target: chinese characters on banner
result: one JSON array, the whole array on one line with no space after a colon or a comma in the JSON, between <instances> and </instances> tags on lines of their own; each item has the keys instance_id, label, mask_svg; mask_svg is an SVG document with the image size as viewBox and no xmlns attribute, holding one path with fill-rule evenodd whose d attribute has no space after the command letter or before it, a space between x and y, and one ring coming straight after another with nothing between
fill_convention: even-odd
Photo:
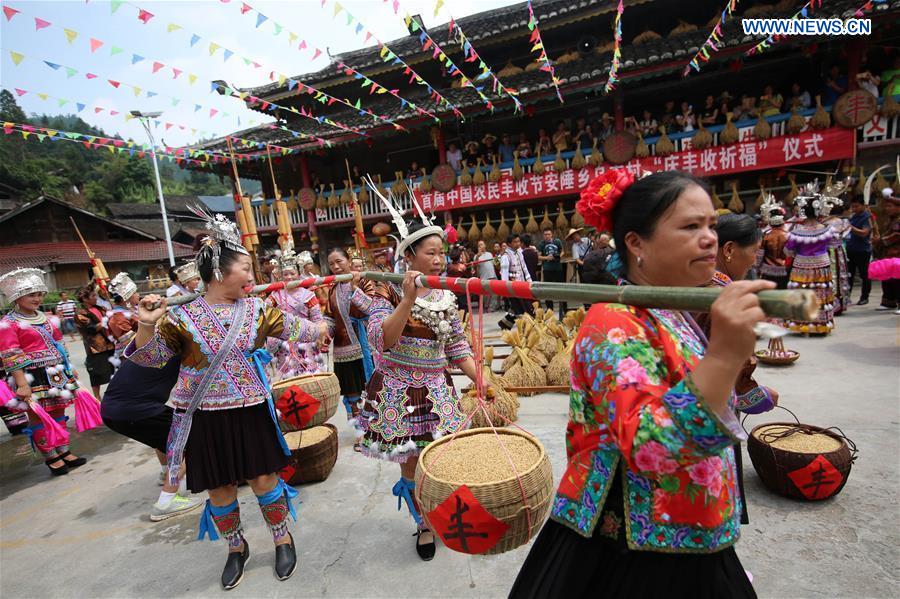
<instances>
[{"instance_id":1,"label":"chinese characters on banner","mask_svg":"<svg viewBox=\"0 0 900 599\"><path fill-rule=\"evenodd\" d=\"M662 157L635 158L623 166L636 174L646 171L679 170L706 177L842 159L854 157L856 130L834 127L824 130L814 130L767 140L749 140L702 150L688 150ZM435 191L417 194L424 210L445 210L578 194L592 177L614 167L606 165L553 172L551 163L545 163L546 172L540 175L528 173L518 181L513 180L506 170L500 182L487 182L483 185L459 186L446 193Z\"/></svg>"}]
</instances>

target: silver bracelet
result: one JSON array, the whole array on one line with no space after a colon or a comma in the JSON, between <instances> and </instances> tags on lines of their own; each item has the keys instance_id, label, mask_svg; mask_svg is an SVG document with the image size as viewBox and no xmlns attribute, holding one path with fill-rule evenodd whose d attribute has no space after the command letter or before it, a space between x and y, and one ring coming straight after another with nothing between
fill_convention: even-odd
<instances>
[{"instance_id":1,"label":"silver bracelet","mask_svg":"<svg viewBox=\"0 0 900 599\"><path fill-rule=\"evenodd\" d=\"M142 320L138 320L139 324L150 327L154 327L155 329L156 323L157 322L147 322Z\"/></svg>"}]
</instances>

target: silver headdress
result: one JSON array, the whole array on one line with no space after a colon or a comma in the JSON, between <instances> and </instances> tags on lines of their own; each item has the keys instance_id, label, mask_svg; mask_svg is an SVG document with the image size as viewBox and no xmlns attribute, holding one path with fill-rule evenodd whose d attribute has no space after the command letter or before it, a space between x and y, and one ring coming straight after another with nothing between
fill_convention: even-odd
<instances>
[{"instance_id":1,"label":"silver headdress","mask_svg":"<svg viewBox=\"0 0 900 599\"><path fill-rule=\"evenodd\" d=\"M298 268L302 268L308 264L313 264L314 260L310 251L304 251L297 255L296 262Z\"/></svg>"},{"instance_id":2,"label":"silver headdress","mask_svg":"<svg viewBox=\"0 0 900 599\"><path fill-rule=\"evenodd\" d=\"M214 275L217 281L222 281L222 275L219 264L222 244L228 249L246 255L250 253L242 246L240 230L237 225L221 214L212 215L206 208L197 205L187 206L196 216L205 222L205 228L210 234L203 238L201 247L197 254L196 260L197 266L211 260Z\"/></svg>"},{"instance_id":3,"label":"silver headdress","mask_svg":"<svg viewBox=\"0 0 900 599\"><path fill-rule=\"evenodd\" d=\"M819 192L819 187L818 178L814 181L806 184L801 190L799 194L794 200L794 205L802 210L808 205L812 206L817 217L829 215L833 207L843 205L843 201L838 196L846 190L846 183L840 182L827 186L823 191Z\"/></svg>"},{"instance_id":4,"label":"silver headdress","mask_svg":"<svg viewBox=\"0 0 900 599\"><path fill-rule=\"evenodd\" d=\"M760 214L764 222L766 222L773 226L782 226L784 223L784 209L773 194L769 193L765 197L760 209Z\"/></svg>"},{"instance_id":5,"label":"silver headdress","mask_svg":"<svg viewBox=\"0 0 900 599\"><path fill-rule=\"evenodd\" d=\"M185 284L192 280L200 277L199 269L195 260L191 260L173 270L178 279L179 283Z\"/></svg>"},{"instance_id":6,"label":"silver headdress","mask_svg":"<svg viewBox=\"0 0 900 599\"><path fill-rule=\"evenodd\" d=\"M126 272L120 272L112 279L108 285L109 291L113 294L121 297L123 301L127 302L138 290L136 285L128 275Z\"/></svg>"},{"instance_id":7,"label":"silver headdress","mask_svg":"<svg viewBox=\"0 0 900 599\"><path fill-rule=\"evenodd\" d=\"M42 270L33 268L19 268L0 276L0 290L10 303L26 295L37 292L49 292L43 277L44 273Z\"/></svg>"},{"instance_id":8,"label":"silver headdress","mask_svg":"<svg viewBox=\"0 0 900 599\"><path fill-rule=\"evenodd\" d=\"M387 199L380 192L369 175L364 178L366 184L374 194L378 196L389 212L400 236L400 240L397 247L397 256L403 256L408 248L414 243L419 240L432 235L438 235L445 240L445 233L443 228L433 224L432 219L427 216L421 208L418 202L414 191L408 182L406 186L411 198L417 215L425 226L411 234L403 217L402 210L398 208L392 193L389 189Z\"/></svg>"}]
</instances>

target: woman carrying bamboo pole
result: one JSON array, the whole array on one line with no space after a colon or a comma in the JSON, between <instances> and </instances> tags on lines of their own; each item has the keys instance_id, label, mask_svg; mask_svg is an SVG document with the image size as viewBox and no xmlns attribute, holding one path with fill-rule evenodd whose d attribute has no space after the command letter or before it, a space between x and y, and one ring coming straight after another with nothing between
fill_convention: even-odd
<instances>
[{"instance_id":1,"label":"woman carrying bamboo pole","mask_svg":"<svg viewBox=\"0 0 900 599\"><path fill-rule=\"evenodd\" d=\"M737 492L733 444L742 438L732 407L734 380L755 346L754 324L765 319L755 292L775 287L768 281L739 282L726 286L710 309L712 325L709 345L689 313L608 303L595 303L580 329L573 349L569 425L566 433L568 465L552 505L551 517L536 540L512 590L511 597L653 596L752 597L756 595L733 548L740 531L741 500ZM617 251L613 266L620 268L624 284L695 287L709 282L716 265L716 212L704 183L683 172L661 172L636 181L625 169L609 171L594 179L582 193L578 208L588 225L613 232Z\"/></svg>"}]
</instances>

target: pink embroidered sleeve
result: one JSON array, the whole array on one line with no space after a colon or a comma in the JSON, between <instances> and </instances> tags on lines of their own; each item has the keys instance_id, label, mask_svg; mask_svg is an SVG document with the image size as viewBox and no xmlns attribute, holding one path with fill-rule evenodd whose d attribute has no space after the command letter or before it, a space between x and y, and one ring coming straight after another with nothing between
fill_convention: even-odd
<instances>
[{"instance_id":1,"label":"pink embroidered sleeve","mask_svg":"<svg viewBox=\"0 0 900 599\"><path fill-rule=\"evenodd\" d=\"M19 339L19 328L17 324L4 319L0 323L0 358L4 370L8 371L19 370L27 367L28 363L27 355L21 347Z\"/></svg>"}]
</instances>

